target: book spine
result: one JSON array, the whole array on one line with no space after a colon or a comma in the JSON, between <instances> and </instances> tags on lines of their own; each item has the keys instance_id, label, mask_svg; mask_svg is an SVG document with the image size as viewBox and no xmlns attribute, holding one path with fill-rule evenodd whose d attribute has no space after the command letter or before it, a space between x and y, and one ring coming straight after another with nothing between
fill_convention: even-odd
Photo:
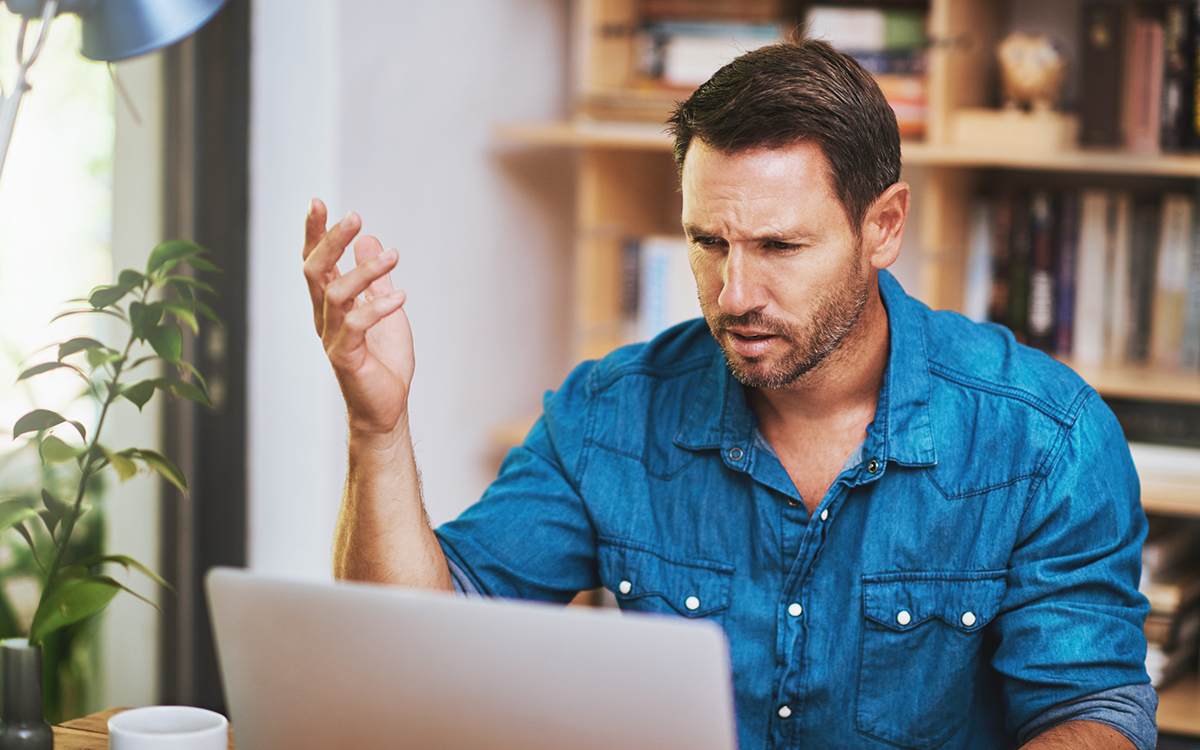
<instances>
[{"instance_id":1,"label":"book spine","mask_svg":"<svg viewBox=\"0 0 1200 750\"><path fill-rule=\"evenodd\" d=\"M1148 194L1137 197L1134 203L1129 265L1129 302L1130 324L1127 357L1130 362L1142 363L1148 360L1153 309L1153 300L1159 245L1159 236L1162 222L1160 196Z\"/></svg>"},{"instance_id":2,"label":"book spine","mask_svg":"<svg viewBox=\"0 0 1200 750\"><path fill-rule=\"evenodd\" d=\"M1045 350L1053 349L1056 320L1055 275L1056 265L1052 197L1047 190L1039 190L1032 193L1030 207L1030 237L1031 251L1029 273L1028 309L1026 324L1027 339L1030 346Z\"/></svg>"},{"instance_id":3,"label":"book spine","mask_svg":"<svg viewBox=\"0 0 1200 750\"><path fill-rule=\"evenodd\" d=\"M1080 143L1087 146L1117 146L1121 141L1121 101L1123 60L1122 51L1124 39L1121 8L1110 2L1086 2L1083 7L1082 76Z\"/></svg>"},{"instance_id":4,"label":"book spine","mask_svg":"<svg viewBox=\"0 0 1200 750\"><path fill-rule=\"evenodd\" d=\"M1157 367L1176 369L1179 365L1185 314L1185 297L1193 208L1190 196L1183 194L1168 194L1163 197L1161 226L1155 282L1153 292L1150 349L1150 361Z\"/></svg>"},{"instance_id":5,"label":"book spine","mask_svg":"<svg viewBox=\"0 0 1200 750\"><path fill-rule=\"evenodd\" d=\"M1106 319L1107 341L1105 348L1108 362L1112 364L1121 364L1125 362L1129 345L1131 315L1129 311L1130 295L1130 242L1132 203L1132 195L1119 190L1110 206L1107 243L1108 273L1107 298L1109 302Z\"/></svg>"},{"instance_id":6,"label":"book spine","mask_svg":"<svg viewBox=\"0 0 1200 750\"><path fill-rule=\"evenodd\" d=\"M1182 336L1180 358L1180 368L1190 371L1200 371L1200 210L1194 210L1188 251L1189 255L1185 286L1185 315ZM1200 200L1200 187L1196 197Z\"/></svg>"},{"instance_id":7,"label":"book spine","mask_svg":"<svg viewBox=\"0 0 1200 750\"><path fill-rule=\"evenodd\" d=\"M1161 23L1152 19L1138 18L1133 23L1132 41L1127 68L1127 85L1125 97L1126 146L1131 150L1143 153L1151 153L1159 150L1163 69L1163 31Z\"/></svg>"},{"instance_id":8,"label":"book spine","mask_svg":"<svg viewBox=\"0 0 1200 750\"><path fill-rule=\"evenodd\" d=\"M1019 342L1027 343L1028 335L1030 276L1032 253L1031 201L1029 194L1022 194L1013 201L1012 225L1010 236L1010 254L1009 277L1010 298L1009 313L1007 324Z\"/></svg>"},{"instance_id":9,"label":"book spine","mask_svg":"<svg viewBox=\"0 0 1200 750\"><path fill-rule=\"evenodd\" d=\"M1161 132L1160 139L1163 150L1182 150L1188 145L1191 116L1191 38L1190 34L1191 4L1183 2L1170 2L1164 7L1163 68Z\"/></svg>"},{"instance_id":10,"label":"book spine","mask_svg":"<svg viewBox=\"0 0 1200 750\"><path fill-rule=\"evenodd\" d=\"M994 205L992 201L982 198L972 204L970 216L969 252L966 283L964 291L964 315L977 322L983 322L988 319L989 301L991 295L995 232Z\"/></svg>"},{"instance_id":11,"label":"book spine","mask_svg":"<svg viewBox=\"0 0 1200 750\"><path fill-rule=\"evenodd\" d=\"M1011 246L1010 240L1012 223L1013 196L1004 192L996 198L994 205L994 233L991 289L988 306L988 320L1007 326L1010 316L1011 291L1010 284Z\"/></svg>"},{"instance_id":12,"label":"book spine","mask_svg":"<svg viewBox=\"0 0 1200 750\"><path fill-rule=\"evenodd\" d=\"M1074 333L1071 351L1076 363L1086 366L1100 365L1105 359L1107 332L1105 322L1109 298L1108 263L1110 196L1105 190L1089 189L1082 192L1079 238L1077 246L1078 256L1074 313Z\"/></svg>"},{"instance_id":13,"label":"book spine","mask_svg":"<svg viewBox=\"0 0 1200 750\"><path fill-rule=\"evenodd\" d=\"M1079 233L1080 196L1078 192L1071 191L1061 195L1057 237L1058 259L1056 273L1056 293L1057 297L1056 328L1054 351L1063 356L1069 356L1073 348L1074 320L1076 285L1076 273Z\"/></svg>"}]
</instances>

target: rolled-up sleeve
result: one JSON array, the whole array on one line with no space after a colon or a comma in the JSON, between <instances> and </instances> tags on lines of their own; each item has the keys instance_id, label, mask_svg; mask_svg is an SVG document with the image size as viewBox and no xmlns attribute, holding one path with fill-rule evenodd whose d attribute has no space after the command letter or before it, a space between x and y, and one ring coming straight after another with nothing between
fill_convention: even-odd
<instances>
[{"instance_id":1,"label":"rolled-up sleeve","mask_svg":"<svg viewBox=\"0 0 1200 750\"><path fill-rule=\"evenodd\" d=\"M460 517L439 527L436 533L449 564L457 591L484 595L550 601L567 602L580 591L599 587L595 531L578 490L577 477L582 468L582 454L587 427L589 363L578 367L558 392L546 395L545 410L521 446L509 451L497 478L478 502L466 510Z\"/></svg>"},{"instance_id":2,"label":"rolled-up sleeve","mask_svg":"<svg viewBox=\"0 0 1200 750\"><path fill-rule=\"evenodd\" d=\"M1141 548L1147 529L1136 473L1119 423L1094 391L1086 389L1074 419L1063 425L1056 445L1030 492L1007 574L1007 590L996 625L998 643L992 665L1002 675L1009 731L1023 740L1066 720L1089 719L1114 727L1143 748L1154 748L1154 701L1145 668L1146 643L1142 626L1150 606L1138 590Z\"/></svg>"}]
</instances>

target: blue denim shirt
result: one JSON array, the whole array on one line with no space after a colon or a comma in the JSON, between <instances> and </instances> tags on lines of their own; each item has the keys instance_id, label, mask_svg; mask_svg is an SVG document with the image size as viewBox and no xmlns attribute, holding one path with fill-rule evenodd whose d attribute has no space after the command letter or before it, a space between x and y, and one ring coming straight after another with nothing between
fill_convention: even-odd
<instances>
[{"instance_id":1,"label":"blue denim shirt","mask_svg":"<svg viewBox=\"0 0 1200 750\"><path fill-rule=\"evenodd\" d=\"M889 318L890 353L873 423L811 518L780 461L756 429L757 419L702 320L681 324L653 340L580 365L557 392L546 396L544 414L478 504L437 531L459 587L497 596L566 602L580 590L608 587L624 609L714 620L729 636L741 748L1011 748L1061 720L1090 719L1116 727L1144 748L1153 748L1156 699L1144 669L1146 600L1136 591L1146 520L1139 503L1139 484L1119 424L1093 389L1053 359L1016 343L1007 331L913 301L885 270L879 284Z\"/></svg>"}]
</instances>

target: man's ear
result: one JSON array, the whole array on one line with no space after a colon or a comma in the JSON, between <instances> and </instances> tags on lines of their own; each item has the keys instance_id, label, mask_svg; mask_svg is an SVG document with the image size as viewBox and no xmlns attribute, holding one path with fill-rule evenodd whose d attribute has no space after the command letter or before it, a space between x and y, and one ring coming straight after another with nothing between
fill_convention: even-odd
<instances>
[{"instance_id":1,"label":"man's ear","mask_svg":"<svg viewBox=\"0 0 1200 750\"><path fill-rule=\"evenodd\" d=\"M897 182L885 190L872 204L864 217L862 234L864 258L876 270L884 269L892 265L898 257L911 198L909 185L903 182Z\"/></svg>"}]
</instances>

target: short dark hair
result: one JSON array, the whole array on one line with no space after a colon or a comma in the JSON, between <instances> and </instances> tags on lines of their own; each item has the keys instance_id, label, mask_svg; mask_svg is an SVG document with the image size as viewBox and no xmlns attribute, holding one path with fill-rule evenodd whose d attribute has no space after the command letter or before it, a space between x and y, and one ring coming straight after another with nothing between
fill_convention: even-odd
<instances>
[{"instance_id":1,"label":"short dark hair","mask_svg":"<svg viewBox=\"0 0 1200 750\"><path fill-rule=\"evenodd\" d=\"M689 146L695 138L726 154L754 148L781 148L803 140L819 145L830 165L832 185L857 234L869 205L890 186L899 180L901 163L899 134L895 115L873 78L856 61L821 40L807 40L764 47L743 55L723 67L675 109L667 128L674 137L674 156L681 175Z\"/></svg>"}]
</instances>

